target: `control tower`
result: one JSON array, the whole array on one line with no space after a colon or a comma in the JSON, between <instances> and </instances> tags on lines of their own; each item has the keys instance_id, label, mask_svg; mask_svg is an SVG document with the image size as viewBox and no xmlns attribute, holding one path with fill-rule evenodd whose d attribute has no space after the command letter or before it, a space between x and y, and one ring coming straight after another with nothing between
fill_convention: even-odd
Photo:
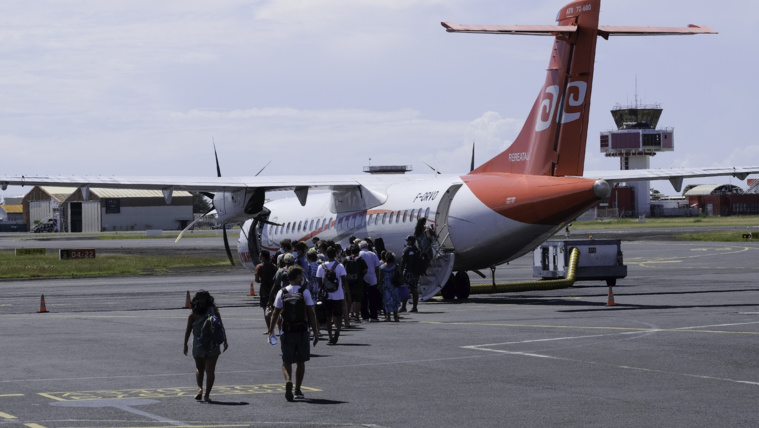
<instances>
[{"instance_id":1,"label":"control tower","mask_svg":"<svg viewBox=\"0 0 759 428\"><path fill-rule=\"evenodd\" d=\"M600 148L606 157L620 157L620 170L645 169L650 169L650 157L655 156L658 152L674 150L674 129L670 128L662 129L656 129L658 122L663 110L660 105L639 105L637 103L633 106L624 107L617 105L610 111L617 126L617 131L600 132ZM650 198L650 186L648 180L626 183L635 190L635 206L633 212L639 215L647 214L649 210Z\"/></svg>"}]
</instances>

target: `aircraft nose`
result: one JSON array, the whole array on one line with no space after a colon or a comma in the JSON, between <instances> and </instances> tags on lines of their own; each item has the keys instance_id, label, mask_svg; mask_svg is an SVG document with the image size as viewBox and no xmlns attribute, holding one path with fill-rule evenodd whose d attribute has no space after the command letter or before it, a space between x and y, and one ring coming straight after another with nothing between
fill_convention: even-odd
<instances>
[{"instance_id":1,"label":"aircraft nose","mask_svg":"<svg viewBox=\"0 0 759 428\"><path fill-rule=\"evenodd\" d=\"M606 199L610 196L611 192L611 188L609 184L604 180L598 179L600 180L596 180L593 186L593 191L596 196L601 199Z\"/></svg>"}]
</instances>

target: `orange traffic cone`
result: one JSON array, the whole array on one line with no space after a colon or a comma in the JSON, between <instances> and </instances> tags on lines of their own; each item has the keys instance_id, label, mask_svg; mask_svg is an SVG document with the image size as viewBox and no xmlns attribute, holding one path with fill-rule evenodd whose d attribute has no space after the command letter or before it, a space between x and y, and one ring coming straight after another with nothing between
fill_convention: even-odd
<instances>
[{"instance_id":1,"label":"orange traffic cone","mask_svg":"<svg viewBox=\"0 0 759 428\"><path fill-rule=\"evenodd\" d=\"M41 295L40 310L39 309L38 313L47 313L45 300L44 295L44 294Z\"/></svg>"},{"instance_id":2,"label":"orange traffic cone","mask_svg":"<svg viewBox=\"0 0 759 428\"><path fill-rule=\"evenodd\" d=\"M255 296L255 292L254 281L251 281L250 283L250 287L249 296Z\"/></svg>"},{"instance_id":3,"label":"orange traffic cone","mask_svg":"<svg viewBox=\"0 0 759 428\"><path fill-rule=\"evenodd\" d=\"M187 309L191 308L191 301L190 294L189 290L187 291L185 307Z\"/></svg>"},{"instance_id":4,"label":"orange traffic cone","mask_svg":"<svg viewBox=\"0 0 759 428\"><path fill-rule=\"evenodd\" d=\"M614 296L613 293L611 285L609 288L608 298L606 306L615 306Z\"/></svg>"}]
</instances>

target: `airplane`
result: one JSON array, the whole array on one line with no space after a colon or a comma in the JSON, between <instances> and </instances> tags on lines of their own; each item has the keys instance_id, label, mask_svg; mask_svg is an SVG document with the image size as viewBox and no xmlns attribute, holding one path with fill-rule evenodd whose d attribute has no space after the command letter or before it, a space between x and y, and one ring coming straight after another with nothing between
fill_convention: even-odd
<instances>
[{"instance_id":1,"label":"airplane","mask_svg":"<svg viewBox=\"0 0 759 428\"><path fill-rule=\"evenodd\" d=\"M203 192L212 199L218 222L222 224L243 224L236 250L241 262L248 269L254 270L260 249L276 250L283 239L306 241L315 236L345 245L349 237L382 237L387 249L399 255L419 219L424 218L436 230L435 256L427 275L420 280L419 293L422 300L430 299L445 286L450 294L464 299L469 293L468 271L477 272L511 261L531 251L582 213L609 196L613 183L669 179L677 189L685 177L732 176L742 179L759 171L759 167L701 168L584 172L584 163L597 39L615 36L638 36L716 34L714 30L704 26L672 27L635 27L599 26L600 0L576 0L561 8L556 18L557 25L464 25L442 22L447 32L511 35L537 35L555 38L543 84L520 133L506 150L466 174L405 175L401 174L363 175L221 177L217 162L217 178L187 177L0 177L0 187L18 185L79 186L86 200L90 187L161 189L168 203L174 190ZM295 196L266 202L268 192L294 192ZM234 264L225 228L222 227L227 255Z\"/></svg>"}]
</instances>

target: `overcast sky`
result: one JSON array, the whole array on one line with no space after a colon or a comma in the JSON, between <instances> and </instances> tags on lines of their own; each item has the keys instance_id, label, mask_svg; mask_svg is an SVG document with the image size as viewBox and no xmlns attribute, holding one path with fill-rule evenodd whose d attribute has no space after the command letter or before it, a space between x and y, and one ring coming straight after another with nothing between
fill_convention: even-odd
<instances>
[{"instance_id":1,"label":"overcast sky","mask_svg":"<svg viewBox=\"0 0 759 428\"><path fill-rule=\"evenodd\" d=\"M212 141L216 143L224 176L250 176L272 160L264 175L336 173L359 174L367 164L409 164L420 174L431 173L426 163L447 174L468 172L472 141L476 141L476 164L480 164L507 147L517 134L543 83L553 39L544 37L447 34L440 21L468 24L553 24L558 10L569 1L464 0L185 0L177 1L117 0L0 2L0 175L215 175ZM759 143L755 137L758 90L752 86L757 63L755 42L759 1L648 0L602 2L601 25L684 26L691 23L711 26L721 34L686 37L619 37L598 41L585 170L618 170L618 159L604 157L599 150L599 132L615 128L609 110L616 104L633 103L637 78L638 98L644 103L660 103L664 110L659 126L675 128L675 152L654 156L652 168L758 165ZM675 194L668 182L652 184L666 194ZM732 178L698 181L746 184ZM4 196L22 195L27 189L10 188Z\"/></svg>"}]
</instances>

